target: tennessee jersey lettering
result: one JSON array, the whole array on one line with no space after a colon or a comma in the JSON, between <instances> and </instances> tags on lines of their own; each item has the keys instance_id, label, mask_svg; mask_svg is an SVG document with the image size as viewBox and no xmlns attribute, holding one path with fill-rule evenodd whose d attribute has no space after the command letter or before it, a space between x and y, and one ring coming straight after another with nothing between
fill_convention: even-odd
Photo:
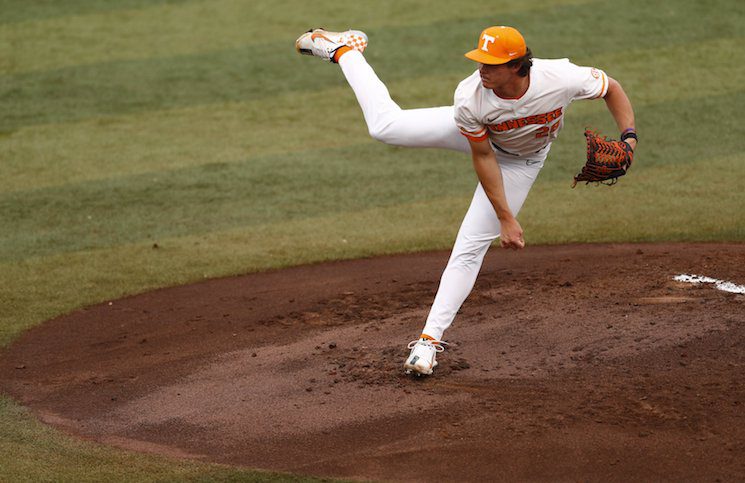
<instances>
[{"instance_id":1,"label":"tennessee jersey lettering","mask_svg":"<svg viewBox=\"0 0 745 483\"><path fill-rule=\"evenodd\" d=\"M463 135L474 141L489 140L504 151L519 156L529 155L548 148L563 126L563 116L569 104L575 100L602 97L607 93L608 82L606 74L596 68L576 66L567 59L533 59L529 87L523 96L517 99L501 99L490 89L483 88L478 70L461 82L455 92L454 116L456 124Z\"/></svg>"},{"instance_id":2,"label":"tennessee jersey lettering","mask_svg":"<svg viewBox=\"0 0 745 483\"><path fill-rule=\"evenodd\" d=\"M501 132L525 126L531 124L547 124L559 118L562 114L563 108L560 107L553 111L546 113L535 115L533 115L517 119L505 121L498 124L494 124L488 125L488 129L493 132Z\"/></svg>"}]
</instances>

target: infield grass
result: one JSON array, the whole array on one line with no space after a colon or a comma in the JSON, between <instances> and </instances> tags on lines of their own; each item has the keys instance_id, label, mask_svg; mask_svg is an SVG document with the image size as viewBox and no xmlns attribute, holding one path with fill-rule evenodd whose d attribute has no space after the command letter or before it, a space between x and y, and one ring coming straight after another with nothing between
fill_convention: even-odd
<instances>
[{"instance_id":1,"label":"infield grass","mask_svg":"<svg viewBox=\"0 0 745 483\"><path fill-rule=\"evenodd\" d=\"M497 23L518 26L537 57L569 57L578 64L599 66L622 83L634 103L641 140L633 169L616 187L568 186L584 160L583 128L588 125L615 136L615 126L601 101L575 103L567 113L566 125L520 215L528 243L659 241L745 241L745 153L745 127L738 117L745 108L744 42L745 5L737 0L622 2L634 16L619 16L619 2L586 0L495 2L486 14L482 5L434 0L382 0L366 4L288 1L94 0L40 1L0 0L0 346L8 344L25 329L74 308L152 289L214 277L317 261L450 247L476 184L467 156L453 152L391 148L370 140L354 97L336 67L294 54L293 41L308 26L357 27L369 33L371 45L366 56L403 108L451 104L454 87L475 68L463 55L483 27ZM41 425L7 397L0 397L0 480L94 481L111 480L263 480L287 477L127 453L76 440Z\"/></svg>"}]
</instances>

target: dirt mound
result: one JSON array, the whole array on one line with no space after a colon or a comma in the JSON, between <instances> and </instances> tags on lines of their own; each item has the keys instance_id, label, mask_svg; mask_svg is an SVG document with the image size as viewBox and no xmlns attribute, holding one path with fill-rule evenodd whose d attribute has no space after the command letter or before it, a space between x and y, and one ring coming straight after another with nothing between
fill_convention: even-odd
<instances>
[{"instance_id":1,"label":"dirt mound","mask_svg":"<svg viewBox=\"0 0 745 483\"><path fill-rule=\"evenodd\" d=\"M512 480L745 479L745 296L717 290L713 285L675 282L675 274L699 274L745 285L745 244L672 245L583 245L529 248L519 253L491 250L475 289L446 337L450 344L432 378L410 378L401 373L406 344L421 329L448 254L441 252L331 263L210 281L151 292L76 311L28 331L0 356L0 389L33 409L42 420L76 435L132 449L305 474L395 480Z\"/></svg>"}]
</instances>

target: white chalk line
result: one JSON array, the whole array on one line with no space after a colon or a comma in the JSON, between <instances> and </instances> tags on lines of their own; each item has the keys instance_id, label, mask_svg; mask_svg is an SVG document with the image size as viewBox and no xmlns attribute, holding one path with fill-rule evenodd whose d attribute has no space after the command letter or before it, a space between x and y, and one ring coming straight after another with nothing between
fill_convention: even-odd
<instances>
[{"instance_id":1,"label":"white chalk line","mask_svg":"<svg viewBox=\"0 0 745 483\"><path fill-rule=\"evenodd\" d=\"M680 282L695 284L705 283L714 284L716 289L731 293L745 294L745 286L739 285L732 282L720 280L700 275L681 274L673 277L673 279Z\"/></svg>"}]
</instances>

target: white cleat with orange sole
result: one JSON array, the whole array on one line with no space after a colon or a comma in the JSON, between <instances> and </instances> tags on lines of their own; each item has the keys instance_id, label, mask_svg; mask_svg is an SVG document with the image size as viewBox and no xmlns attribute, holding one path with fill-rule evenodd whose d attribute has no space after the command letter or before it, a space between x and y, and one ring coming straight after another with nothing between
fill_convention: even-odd
<instances>
[{"instance_id":1,"label":"white cleat with orange sole","mask_svg":"<svg viewBox=\"0 0 745 483\"><path fill-rule=\"evenodd\" d=\"M326 61L334 62L334 53L340 48L345 46L363 53L368 44L368 38L365 33L357 30L349 30L341 32L333 32L318 28L309 31L300 36L296 41L295 45L296 49L300 54L318 57Z\"/></svg>"},{"instance_id":2,"label":"white cleat with orange sole","mask_svg":"<svg viewBox=\"0 0 745 483\"><path fill-rule=\"evenodd\" d=\"M431 375L435 366L437 366L436 353L444 351L445 342L422 338L417 340L412 341L408 344L408 348L412 350L404 365L405 374L410 374L414 373L418 376L427 375Z\"/></svg>"}]
</instances>

